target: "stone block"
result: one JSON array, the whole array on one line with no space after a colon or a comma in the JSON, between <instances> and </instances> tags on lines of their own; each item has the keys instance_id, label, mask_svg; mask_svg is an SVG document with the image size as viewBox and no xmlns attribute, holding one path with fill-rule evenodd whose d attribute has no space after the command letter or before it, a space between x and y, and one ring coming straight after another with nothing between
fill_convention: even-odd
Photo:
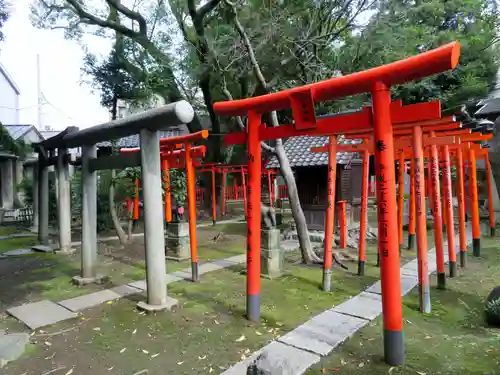
<instances>
[{"instance_id":1,"label":"stone block","mask_svg":"<svg viewBox=\"0 0 500 375\"><path fill-rule=\"evenodd\" d=\"M284 252L280 249L269 250L261 248L261 275L262 275L271 279L279 277L283 275L283 264Z\"/></svg>"},{"instance_id":2,"label":"stone block","mask_svg":"<svg viewBox=\"0 0 500 375\"><path fill-rule=\"evenodd\" d=\"M175 299L171 297L167 296L164 304L158 305L151 305L144 301L138 302L137 307L137 308L141 310L149 313L151 312L166 311L164 310L169 311L175 306L178 304L178 300Z\"/></svg>"},{"instance_id":3,"label":"stone block","mask_svg":"<svg viewBox=\"0 0 500 375\"><path fill-rule=\"evenodd\" d=\"M121 298L122 296L108 289L92 293L69 299L58 302L58 304L66 308L71 311L76 312L84 310L101 304L109 301Z\"/></svg>"},{"instance_id":4,"label":"stone block","mask_svg":"<svg viewBox=\"0 0 500 375\"><path fill-rule=\"evenodd\" d=\"M47 300L44 300L39 302L31 303L11 308L7 310L8 313L23 323L31 329L35 329L53 324L65 320L77 317L77 314L57 304Z\"/></svg>"},{"instance_id":5,"label":"stone block","mask_svg":"<svg viewBox=\"0 0 500 375\"><path fill-rule=\"evenodd\" d=\"M128 286L139 289L143 291L145 291L147 288L146 280L140 280L138 281L137 281L127 284Z\"/></svg>"},{"instance_id":6,"label":"stone block","mask_svg":"<svg viewBox=\"0 0 500 375\"><path fill-rule=\"evenodd\" d=\"M17 359L24 353L26 345L30 342L30 336L25 333L14 333L12 334L4 335L0 335L0 368L4 367L7 363L13 361Z\"/></svg>"},{"instance_id":7,"label":"stone block","mask_svg":"<svg viewBox=\"0 0 500 375\"><path fill-rule=\"evenodd\" d=\"M31 249L17 249L15 250L11 250L3 253L4 256L16 256L23 255L32 254L35 252Z\"/></svg>"},{"instance_id":8,"label":"stone block","mask_svg":"<svg viewBox=\"0 0 500 375\"><path fill-rule=\"evenodd\" d=\"M270 250L272 250L279 249L280 243L280 230L278 229L262 229L261 232L261 249Z\"/></svg>"},{"instance_id":9,"label":"stone block","mask_svg":"<svg viewBox=\"0 0 500 375\"><path fill-rule=\"evenodd\" d=\"M167 230L166 245L165 254L166 252L166 258L169 259L179 261L185 260L190 258L189 226L187 222L182 222L180 223L169 223Z\"/></svg>"},{"instance_id":10,"label":"stone block","mask_svg":"<svg viewBox=\"0 0 500 375\"><path fill-rule=\"evenodd\" d=\"M136 288L126 285L122 285L110 289L111 291L115 293L121 297L124 297L142 292L142 290L138 288Z\"/></svg>"},{"instance_id":11,"label":"stone block","mask_svg":"<svg viewBox=\"0 0 500 375\"><path fill-rule=\"evenodd\" d=\"M381 296L377 294L371 293L363 292L330 310L332 311L368 320L372 320L376 318L382 311L382 307Z\"/></svg>"},{"instance_id":12,"label":"stone block","mask_svg":"<svg viewBox=\"0 0 500 375\"><path fill-rule=\"evenodd\" d=\"M320 361L320 357L316 354L301 350L291 346L275 341L273 341L258 351L254 353L247 359L238 363L221 374L222 375L297 375L303 374L313 365Z\"/></svg>"},{"instance_id":13,"label":"stone block","mask_svg":"<svg viewBox=\"0 0 500 375\"><path fill-rule=\"evenodd\" d=\"M357 331L370 321L352 316L342 314L331 311L325 311L295 329L277 340L300 349L306 350L323 356L328 355L333 349L353 335Z\"/></svg>"},{"instance_id":14,"label":"stone block","mask_svg":"<svg viewBox=\"0 0 500 375\"><path fill-rule=\"evenodd\" d=\"M41 245L37 245L32 247L32 250L38 252L53 253L54 251L54 250L51 246Z\"/></svg>"},{"instance_id":15,"label":"stone block","mask_svg":"<svg viewBox=\"0 0 500 375\"><path fill-rule=\"evenodd\" d=\"M402 296L404 296L411 291L414 287L418 285L418 277L413 275L407 275L403 274L400 279L401 281L401 292ZM375 283L367 289L366 288L366 292L381 294L381 283L382 282L378 281Z\"/></svg>"}]
</instances>

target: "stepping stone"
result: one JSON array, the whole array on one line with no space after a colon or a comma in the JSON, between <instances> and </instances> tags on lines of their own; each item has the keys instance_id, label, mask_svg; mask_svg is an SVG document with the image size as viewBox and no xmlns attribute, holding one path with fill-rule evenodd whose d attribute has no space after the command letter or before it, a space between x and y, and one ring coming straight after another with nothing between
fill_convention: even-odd
<instances>
[{"instance_id":1,"label":"stepping stone","mask_svg":"<svg viewBox=\"0 0 500 375\"><path fill-rule=\"evenodd\" d=\"M320 361L320 357L316 354L301 350L279 342L273 341L258 351L254 353L247 359L238 363L220 375L245 375L249 366L257 360L257 366L260 371L255 373L270 374L297 375L305 373L308 368Z\"/></svg>"},{"instance_id":2,"label":"stepping stone","mask_svg":"<svg viewBox=\"0 0 500 375\"><path fill-rule=\"evenodd\" d=\"M41 245L37 245L32 247L32 250L38 252L53 253L54 251L54 250L51 246Z\"/></svg>"},{"instance_id":3,"label":"stepping stone","mask_svg":"<svg viewBox=\"0 0 500 375\"><path fill-rule=\"evenodd\" d=\"M31 233L19 233L15 234L8 235L2 236L0 236L0 240L17 238L32 237L33 237L37 234Z\"/></svg>"},{"instance_id":4,"label":"stepping stone","mask_svg":"<svg viewBox=\"0 0 500 375\"><path fill-rule=\"evenodd\" d=\"M0 368L4 367L7 363L13 361L17 359L23 354L25 350L25 346L30 342L30 336L25 333L15 333L11 334L5 335L0 335Z\"/></svg>"},{"instance_id":5,"label":"stepping stone","mask_svg":"<svg viewBox=\"0 0 500 375\"><path fill-rule=\"evenodd\" d=\"M139 289L143 291L145 291L147 288L146 280L141 280L127 284L128 286Z\"/></svg>"},{"instance_id":6,"label":"stepping stone","mask_svg":"<svg viewBox=\"0 0 500 375\"><path fill-rule=\"evenodd\" d=\"M332 311L368 320L372 320L382 313L382 309L381 296L378 294L362 292L360 294L337 306L332 309Z\"/></svg>"},{"instance_id":7,"label":"stepping stone","mask_svg":"<svg viewBox=\"0 0 500 375\"><path fill-rule=\"evenodd\" d=\"M201 264L199 267L199 274L201 275L210 272L222 269L224 268L223 266L213 263L204 263L206 264Z\"/></svg>"},{"instance_id":8,"label":"stepping stone","mask_svg":"<svg viewBox=\"0 0 500 375\"><path fill-rule=\"evenodd\" d=\"M142 289L136 288L126 285L122 285L109 289L113 292L120 296L120 297L124 297L142 292Z\"/></svg>"},{"instance_id":9,"label":"stepping stone","mask_svg":"<svg viewBox=\"0 0 500 375\"><path fill-rule=\"evenodd\" d=\"M416 276L410 276L402 274L400 279L401 281L401 290L402 296L404 296L410 291L418 284L418 280ZM381 281L378 281L375 283L367 289L366 288L366 292L374 293L377 294L381 294Z\"/></svg>"},{"instance_id":10,"label":"stepping stone","mask_svg":"<svg viewBox=\"0 0 500 375\"><path fill-rule=\"evenodd\" d=\"M11 250L2 254L5 256L14 256L21 255L32 254L35 252L31 249L17 249L15 250Z\"/></svg>"},{"instance_id":11,"label":"stepping stone","mask_svg":"<svg viewBox=\"0 0 500 375\"><path fill-rule=\"evenodd\" d=\"M358 330L367 324L370 321L355 317L337 313L333 311L325 311L295 329L277 340L286 344L324 356L328 355L333 349L353 335Z\"/></svg>"},{"instance_id":12,"label":"stepping stone","mask_svg":"<svg viewBox=\"0 0 500 375\"><path fill-rule=\"evenodd\" d=\"M31 303L11 308L7 310L7 312L33 330L42 327L46 326L65 320L77 317L77 314L57 304L47 300L44 300L39 302Z\"/></svg>"},{"instance_id":13,"label":"stepping stone","mask_svg":"<svg viewBox=\"0 0 500 375\"><path fill-rule=\"evenodd\" d=\"M121 298L121 296L113 291L108 289L109 290L104 290L61 301L58 304L73 312L78 312L92 307L97 306L108 301L115 300Z\"/></svg>"}]
</instances>

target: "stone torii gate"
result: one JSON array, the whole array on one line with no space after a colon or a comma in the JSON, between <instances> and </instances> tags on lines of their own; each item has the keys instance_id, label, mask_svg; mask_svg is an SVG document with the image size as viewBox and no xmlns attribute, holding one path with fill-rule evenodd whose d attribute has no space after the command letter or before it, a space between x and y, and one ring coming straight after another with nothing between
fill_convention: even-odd
<instances>
[{"instance_id":1,"label":"stone torii gate","mask_svg":"<svg viewBox=\"0 0 500 375\"><path fill-rule=\"evenodd\" d=\"M69 148L82 147L82 225L81 274L73 279L78 285L99 282L103 277L96 274L97 249L97 175L95 171L109 169L122 169L128 167L141 166L144 198L144 206L147 302L140 301L138 307L147 311L156 311L168 309L178 302L167 295L166 270L164 250L165 246L162 206L157 203L162 201L162 185L159 131L171 126L189 123L194 118L194 110L187 101L179 101L135 115L81 130L72 126L59 134L35 145L39 155L38 162L38 190L39 240L46 244L48 240L48 167L55 164L59 188L58 211L59 249L62 253L71 251L71 222L70 185L68 167L70 161L67 152ZM140 152L97 157L97 143L140 133Z\"/></svg>"}]
</instances>

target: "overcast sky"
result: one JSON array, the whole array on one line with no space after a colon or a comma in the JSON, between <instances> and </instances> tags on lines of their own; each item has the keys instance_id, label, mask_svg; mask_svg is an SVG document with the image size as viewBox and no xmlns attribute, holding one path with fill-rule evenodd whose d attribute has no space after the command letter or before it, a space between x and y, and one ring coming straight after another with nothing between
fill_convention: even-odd
<instances>
[{"instance_id":1,"label":"overcast sky","mask_svg":"<svg viewBox=\"0 0 500 375\"><path fill-rule=\"evenodd\" d=\"M72 41L65 40L61 32L37 29L31 26L29 19L29 5L32 0L13 0L13 11L10 18L3 29L5 40L0 47L0 61L8 71L20 89L20 119L21 123L37 125L37 118L36 55L40 54L41 70L41 84L43 93L49 103L43 106L42 124L60 130L72 125L82 128L104 122L109 119L108 111L100 106L98 95L94 94L86 84L81 84L81 70L83 55L81 47ZM94 40L92 42L92 51L106 53L110 45L105 41Z\"/></svg>"}]
</instances>

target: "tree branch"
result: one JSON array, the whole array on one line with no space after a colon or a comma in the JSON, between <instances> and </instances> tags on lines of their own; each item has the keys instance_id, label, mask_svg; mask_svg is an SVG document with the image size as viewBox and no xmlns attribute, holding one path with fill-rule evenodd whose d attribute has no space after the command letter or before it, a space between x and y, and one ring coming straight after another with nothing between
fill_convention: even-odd
<instances>
[{"instance_id":1,"label":"tree branch","mask_svg":"<svg viewBox=\"0 0 500 375\"><path fill-rule=\"evenodd\" d=\"M104 28L112 29L122 34L131 38L135 38L141 35L133 30L118 23L111 20L105 20L93 15L86 11L78 1L79 0L65 0L73 9L76 14L83 22L103 27Z\"/></svg>"},{"instance_id":2,"label":"tree branch","mask_svg":"<svg viewBox=\"0 0 500 375\"><path fill-rule=\"evenodd\" d=\"M136 21L139 25L139 33L144 36L147 36L147 24L145 19L140 13L133 10L123 5L120 0L106 0L109 6L111 6L124 15L129 18Z\"/></svg>"}]
</instances>

